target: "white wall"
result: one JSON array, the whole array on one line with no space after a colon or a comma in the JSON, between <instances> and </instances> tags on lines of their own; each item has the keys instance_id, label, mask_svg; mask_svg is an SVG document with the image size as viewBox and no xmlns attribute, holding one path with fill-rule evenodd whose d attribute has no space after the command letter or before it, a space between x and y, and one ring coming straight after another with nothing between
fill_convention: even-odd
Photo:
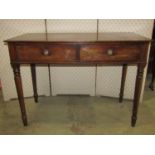
<instances>
[{"instance_id":1,"label":"white wall","mask_svg":"<svg viewBox=\"0 0 155 155\"><path fill-rule=\"evenodd\" d=\"M44 20L0 20L0 76L2 80L4 98L6 101L12 98L16 98L17 96L15 88L12 70L10 66L10 63L7 46L3 44L3 40L13 37L17 35L25 33L38 32L45 32ZM50 67L51 73L52 91L53 95L60 94L86 94L95 95L95 67ZM151 38L152 31L153 25L153 20L99 20L99 32L133 32L138 33L147 37ZM96 95L108 96L117 97L119 94L121 71L121 67L97 67L97 72ZM96 32L96 20L48 20L47 23L48 28L48 32ZM38 91L40 95L49 95L49 90L48 67L37 67L37 73ZM125 88L125 98L131 99L133 96L134 85L136 73L136 67L129 67L127 77ZM30 67L24 66L21 70L23 80L24 92L25 97L32 96L32 84L31 80Z\"/></svg>"},{"instance_id":2,"label":"white wall","mask_svg":"<svg viewBox=\"0 0 155 155\"><path fill-rule=\"evenodd\" d=\"M25 33L40 32L45 33L44 20L0 20L0 67L0 75L2 82L3 92L4 100L6 101L17 97L14 81L14 79L12 69L10 65L10 61L9 56L8 49L7 45L4 45L3 40ZM38 67L37 69L37 73L39 73L38 80L38 88L39 94L44 94L49 95L48 76L46 76L48 73L48 69L44 67ZM30 70L29 66L25 66L21 67L21 73L23 81L24 96L27 97L32 96L32 84Z\"/></svg>"}]
</instances>

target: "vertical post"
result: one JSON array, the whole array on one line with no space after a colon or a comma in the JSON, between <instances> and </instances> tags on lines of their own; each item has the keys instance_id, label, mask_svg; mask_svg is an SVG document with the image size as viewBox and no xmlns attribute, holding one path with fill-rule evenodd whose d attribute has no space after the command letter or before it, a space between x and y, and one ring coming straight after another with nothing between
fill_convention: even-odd
<instances>
[{"instance_id":1,"label":"vertical post","mask_svg":"<svg viewBox=\"0 0 155 155\"><path fill-rule=\"evenodd\" d=\"M20 72L20 65L18 64L12 64L14 75L15 83L17 91L18 98L21 111L22 118L24 126L27 126L28 125L27 120L27 118L25 106L23 93L22 82Z\"/></svg>"},{"instance_id":2,"label":"vertical post","mask_svg":"<svg viewBox=\"0 0 155 155\"><path fill-rule=\"evenodd\" d=\"M132 112L131 123L132 127L134 127L136 123L137 117L138 108L139 104L141 91L142 85L143 74L145 65L143 64L138 64L137 73L135 87L134 97L133 104Z\"/></svg>"},{"instance_id":3,"label":"vertical post","mask_svg":"<svg viewBox=\"0 0 155 155\"><path fill-rule=\"evenodd\" d=\"M31 64L31 68L32 80L33 87L34 97L35 102L38 102L38 98L37 89L36 74L36 69L35 64Z\"/></svg>"},{"instance_id":4,"label":"vertical post","mask_svg":"<svg viewBox=\"0 0 155 155\"><path fill-rule=\"evenodd\" d=\"M152 77L151 82L149 86L149 88L153 91L154 91L154 87L155 75L155 50L154 52L153 58L152 69Z\"/></svg>"},{"instance_id":5,"label":"vertical post","mask_svg":"<svg viewBox=\"0 0 155 155\"><path fill-rule=\"evenodd\" d=\"M122 73L121 84L120 91L119 102L122 103L124 95L124 91L126 78L127 70L127 64L124 64L122 68Z\"/></svg>"}]
</instances>

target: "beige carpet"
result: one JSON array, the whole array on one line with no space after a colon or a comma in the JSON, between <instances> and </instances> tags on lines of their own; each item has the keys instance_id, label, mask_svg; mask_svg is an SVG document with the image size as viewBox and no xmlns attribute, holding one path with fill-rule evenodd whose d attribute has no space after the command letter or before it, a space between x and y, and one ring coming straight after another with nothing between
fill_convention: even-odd
<instances>
[{"instance_id":1,"label":"beige carpet","mask_svg":"<svg viewBox=\"0 0 155 155\"><path fill-rule=\"evenodd\" d=\"M132 106L132 101L124 101L121 105L118 101L118 99L115 99L103 97L97 97L75 96L67 96L47 97L43 97L39 98L39 103L34 103L33 98L29 99L25 99L26 105L29 124L26 128L22 124L18 102L17 100L12 101L3 103L2 96L0 96L0 134L155 134L155 91L153 92L147 88L145 91L144 102L140 105L137 124L133 129L130 125L131 110Z\"/></svg>"}]
</instances>

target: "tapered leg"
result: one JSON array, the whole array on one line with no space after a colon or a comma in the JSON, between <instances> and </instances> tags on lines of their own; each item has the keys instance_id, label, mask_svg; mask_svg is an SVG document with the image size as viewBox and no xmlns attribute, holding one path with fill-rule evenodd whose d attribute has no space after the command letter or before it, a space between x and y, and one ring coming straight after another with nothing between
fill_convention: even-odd
<instances>
[{"instance_id":1,"label":"tapered leg","mask_svg":"<svg viewBox=\"0 0 155 155\"><path fill-rule=\"evenodd\" d=\"M136 123L137 117L138 108L139 104L140 97L142 85L143 74L144 70L144 65L142 64L140 65L138 65L136 80L135 88L134 97L133 103L132 114L131 123L132 127L134 127Z\"/></svg>"},{"instance_id":2,"label":"tapered leg","mask_svg":"<svg viewBox=\"0 0 155 155\"><path fill-rule=\"evenodd\" d=\"M154 91L154 87L155 73L155 53L154 55L154 59L153 57L154 61L153 59L152 70L152 77L151 82L149 86L149 88L153 91Z\"/></svg>"},{"instance_id":3,"label":"tapered leg","mask_svg":"<svg viewBox=\"0 0 155 155\"><path fill-rule=\"evenodd\" d=\"M149 87L153 92L154 90L154 85L155 75L155 71L153 71L152 74L152 79L150 84ZM154 68L154 70L155 70L155 69Z\"/></svg>"},{"instance_id":4,"label":"tapered leg","mask_svg":"<svg viewBox=\"0 0 155 155\"><path fill-rule=\"evenodd\" d=\"M122 73L121 84L120 91L119 102L121 103L123 101L124 91L125 84L127 71L127 64L124 64L122 68Z\"/></svg>"},{"instance_id":5,"label":"tapered leg","mask_svg":"<svg viewBox=\"0 0 155 155\"><path fill-rule=\"evenodd\" d=\"M12 67L13 67L14 75L15 83L17 91L19 103L21 111L22 118L24 126L27 126L28 125L27 121L27 117L26 112L24 100L23 93L22 83L21 79L20 70L20 65L18 64L13 64Z\"/></svg>"},{"instance_id":6,"label":"tapered leg","mask_svg":"<svg viewBox=\"0 0 155 155\"><path fill-rule=\"evenodd\" d=\"M31 68L32 80L33 87L34 97L35 102L38 102L38 98L37 89L36 74L36 71L35 64L31 64Z\"/></svg>"}]
</instances>

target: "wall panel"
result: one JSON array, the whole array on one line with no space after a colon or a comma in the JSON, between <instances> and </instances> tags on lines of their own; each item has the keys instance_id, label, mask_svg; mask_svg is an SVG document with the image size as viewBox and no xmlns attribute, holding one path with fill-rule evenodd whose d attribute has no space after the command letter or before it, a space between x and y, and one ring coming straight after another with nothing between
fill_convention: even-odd
<instances>
[{"instance_id":1,"label":"wall panel","mask_svg":"<svg viewBox=\"0 0 155 155\"><path fill-rule=\"evenodd\" d=\"M95 95L95 67L51 67L51 75L52 89L53 95L62 94L85 94L93 96ZM78 19L80 20L48 20L47 22L48 32L51 33L59 33L76 32L78 33L83 32L87 33L88 32L94 32L96 33L97 20L82 20Z\"/></svg>"},{"instance_id":2,"label":"wall panel","mask_svg":"<svg viewBox=\"0 0 155 155\"><path fill-rule=\"evenodd\" d=\"M4 99L5 101L9 100L13 98L17 98L17 96L14 81L12 69L10 65L9 55L8 51L8 48L5 44L4 46L3 40L25 33L41 32L45 32L45 29L44 20L33 20L27 19L29 20L0 20L0 64L0 76L2 81L3 93ZM32 96L33 92L32 91L32 85L30 67L28 66L22 66L21 69L21 73L23 81L24 96L27 97ZM47 87L48 82L48 76L45 76L45 74L48 75L48 71L47 67L41 68L38 67L37 70L37 74L39 74L39 76L37 80L39 84L39 86L41 86L42 81L44 81L44 86L45 84ZM40 87L39 88L39 94L41 95L43 94L48 95L49 93L49 87L44 88Z\"/></svg>"}]
</instances>

